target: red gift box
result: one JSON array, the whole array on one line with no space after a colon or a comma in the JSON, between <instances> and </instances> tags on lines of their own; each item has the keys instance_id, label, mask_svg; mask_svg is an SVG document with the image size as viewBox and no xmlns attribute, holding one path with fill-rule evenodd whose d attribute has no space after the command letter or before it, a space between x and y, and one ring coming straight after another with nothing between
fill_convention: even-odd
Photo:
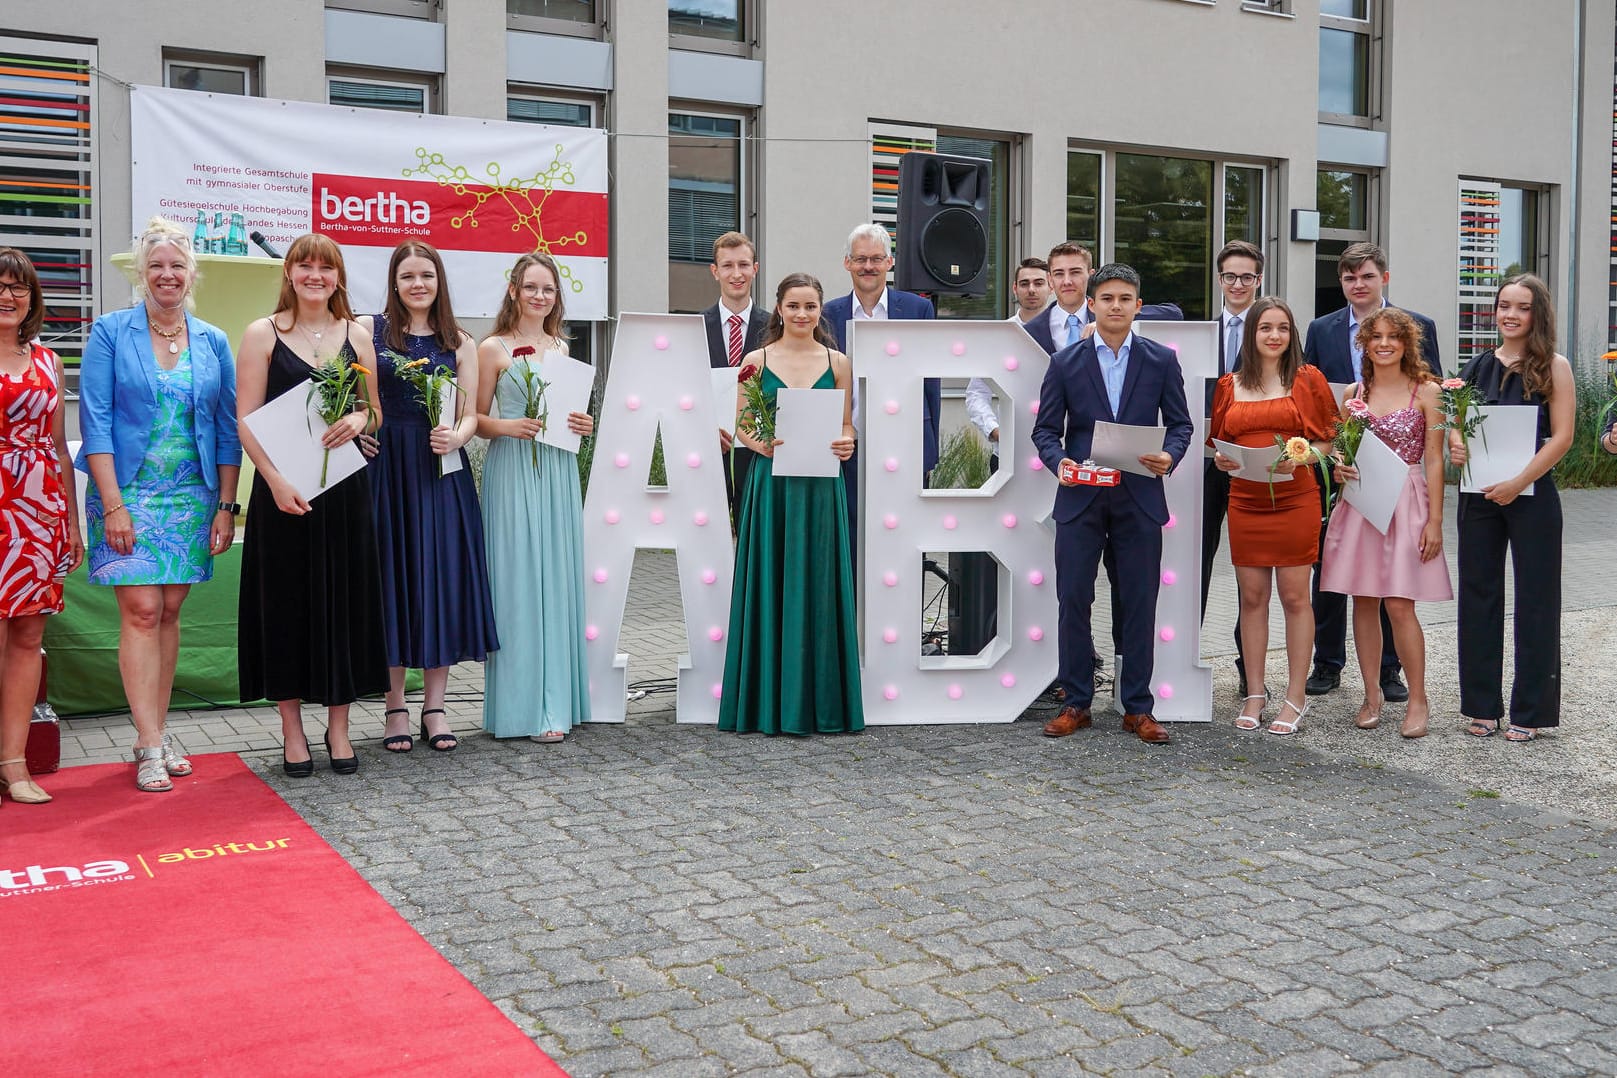
<instances>
[{"instance_id":1,"label":"red gift box","mask_svg":"<svg viewBox=\"0 0 1617 1078\"><path fill-rule=\"evenodd\" d=\"M1062 463L1060 478L1069 485L1084 485L1106 487L1116 486L1120 484L1121 473L1116 469L1100 466L1091 461L1086 460L1082 465L1069 461Z\"/></svg>"}]
</instances>

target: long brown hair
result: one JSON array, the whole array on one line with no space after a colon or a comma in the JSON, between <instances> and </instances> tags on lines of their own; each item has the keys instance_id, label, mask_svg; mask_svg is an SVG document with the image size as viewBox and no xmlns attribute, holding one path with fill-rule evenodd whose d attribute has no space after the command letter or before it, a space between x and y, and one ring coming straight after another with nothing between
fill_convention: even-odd
<instances>
[{"instance_id":1,"label":"long brown hair","mask_svg":"<svg viewBox=\"0 0 1617 1078\"><path fill-rule=\"evenodd\" d=\"M389 286L384 313L386 322L384 341L388 348L401 353L406 350L405 333L411 317L398 290L397 277L403 260L413 257L423 258L432 263L436 276L436 295L426 318L440 350L453 351L459 346L463 333L453 314L444 266L440 254L430 245L417 239L400 243L394 250L388 268Z\"/></svg>"},{"instance_id":2,"label":"long brown hair","mask_svg":"<svg viewBox=\"0 0 1617 1078\"><path fill-rule=\"evenodd\" d=\"M25 347L39 334L44 318L44 309L41 283L36 269L26 254L12 247L0 247L0 274L9 274L19 283L25 284L29 290L29 309L18 328L18 345Z\"/></svg>"},{"instance_id":3,"label":"long brown hair","mask_svg":"<svg viewBox=\"0 0 1617 1078\"><path fill-rule=\"evenodd\" d=\"M819 298L823 309L823 289L818 279L808 273L792 273L783 278L777 287L776 302L760 341L760 348L775 343L784 337L784 320L780 312L780 306L786 293L794 288L806 287L814 290ZM814 339L831 350L836 350L836 341L822 317L814 329Z\"/></svg>"},{"instance_id":4,"label":"long brown hair","mask_svg":"<svg viewBox=\"0 0 1617 1078\"><path fill-rule=\"evenodd\" d=\"M337 288L327 300L327 309L333 316L346 322L353 319L346 282L346 270L340 246L328 237L317 233L302 235L292 243L283 260L283 279L275 313L287 312L291 318L291 327L297 323L297 297L289 275L293 267L303 261L323 261L337 270Z\"/></svg>"},{"instance_id":5,"label":"long brown hair","mask_svg":"<svg viewBox=\"0 0 1617 1078\"><path fill-rule=\"evenodd\" d=\"M1403 343L1404 349L1400 364L1400 372L1417 386L1424 382L1438 380L1424 358L1423 349L1425 335L1422 327L1407 311L1388 305L1362 321L1356 333L1355 342L1361 350L1360 382L1367 393L1373 381L1375 365L1369 353L1370 344L1379 323L1390 323L1396 335Z\"/></svg>"},{"instance_id":6,"label":"long brown hair","mask_svg":"<svg viewBox=\"0 0 1617 1078\"><path fill-rule=\"evenodd\" d=\"M1556 315L1548 287L1542 279L1528 272L1509 277L1502 281L1496 293L1494 309L1497 314L1499 296L1506 287L1517 286L1525 288L1531 295L1531 321L1523 355L1517 369L1526 391L1548 403L1553 393L1553 363L1557 338Z\"/></svg>"},{"instance_id":7,"label":"long brown hair","mask_svg":"<svg viewBox=\"0 0 1617 1078\"><path fill-rule=\"evenodd\" d=\"M495 318L492 334L497 336L515 333L522 315L517 298L527 271L534 266L542 266L550 272L557 291L554 304L543 320L542 331L552 339L563 340L567 339L561 327L565 317L565 307L561 283L562 277L556 262L547 254L535 251L527 253L519 257L508 275L508 288Z\"/></svg>"},{"instance_id":8,"label":"long brown hair","mask_svg":"<svg viewBox=\"0 0 1617 1078\"><path fill-rule=\"evenodd\" d=\"M1262 389L1262 367L1258 359L1255 339L1257 326L1263 312L1277 308L1285 314L1290 328L1289 345L1280 357L1279 372L1282 387L1290 391L1297 372L1304 363L1303 351L1295 318L1288 304L1277 296L1263 296L1253 303L1244 316L1239 368L1234 374L1235 381L1244 389L1255 391Z\"/></svg>"}]
</instances>

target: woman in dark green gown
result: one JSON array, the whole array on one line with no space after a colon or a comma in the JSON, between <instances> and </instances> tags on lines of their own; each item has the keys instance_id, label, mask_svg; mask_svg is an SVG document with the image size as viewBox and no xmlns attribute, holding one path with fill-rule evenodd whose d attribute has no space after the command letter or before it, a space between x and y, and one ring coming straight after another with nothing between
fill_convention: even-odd
<instances>
[{"instance_id":1,"label":"woman in dark green gown","mask_svg":"<svg viewBox=\"0 0 1617 1078\"><path fill-rule=\"evenodd\" d=\"M739 494L736 563L719 726L721 730L799 735L856 732L864 726L856 632L853 575L844 485L840 472L830 478L774 477L772 456L779 439L765 445L740 422L736 437L758 455ZM835 388L844 392L842 436L831 443L831 451L842 461L851 456L855 445L851 414L851 366L819 321L824 290L813 276L792 273L779 283L776 306L759 349L745 357L742 367L753 366L771 408L779 388Z\"/></svg>"}]
</instances>

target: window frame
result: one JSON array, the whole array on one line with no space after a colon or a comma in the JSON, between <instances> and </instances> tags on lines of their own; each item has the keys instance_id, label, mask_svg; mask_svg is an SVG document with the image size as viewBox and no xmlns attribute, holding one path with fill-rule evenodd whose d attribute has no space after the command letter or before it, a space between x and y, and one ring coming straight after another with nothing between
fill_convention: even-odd
<instances>
[{"instance_id":1,"label":"window frame","mask_svg":"<svg viewBox=\"0 0 1617 1078\"><path fill-rule=\"evenodd\" d=\"M1379 0L1366 0L1366 17L1362 19L1320 13L1320 30L1335 30L1363 36L1365 40L1365 115L1327 112L1322 107L1318 111L1319 122L1351 127L1372 128L1381 116L1382 97L1380 88L1382 64L1382 18L1384 3Z\"/></svg>"},{"instance_id":2,"label":"window frame","mask_svg":"<svg viewBox=\"0 0 1617 1078\"><path fill-rule=\"evenodd\" d=\"M370 108L407 115L435 115L441 112L441 78L437 75L424 75L411 72L327 64L325 76L325 103L352 108ZM419 89L423 90L423 107L421 111L335 103L330 99L333 81L357 84Z\"/></svg>"},{"instance_id":3,"label":"window frame","mask_svg":"<svg viewBox=\"0 0 1617 1078\"><path fill-rule=\"evenodd\" d=\"M731 40L676 32L670 21L666 23L669 47L678 50L744 57L751 57L756 49L760 38L758 31L759 5L753 0L736 0L741 23L739 39ZM672 101L669 110L673 111ZM671 10L665 14L671 16Z\"/></svg>"},{"instance_id":4,"label":"window frame","mask_svg":"<svg viewBox=\"0 0 1617 1078\"><path fill-rule=\"evenodd\" d=\"M1226 223L1226 171L1230 166L1255 170L1262 176L1259 222L1260 248L1265 254L1265 279L1275 279L1284 245L1278 243L1276 226L1278 210L1274 203L1278 162L1237 154L1225 155L1203 151L1123 144L1101 144L1070 140L1067 149L1068 158L1075 154L1099 155L1101 159L1100 208L1097 224L1102 235L1095 248L1096 268L1115 259L1117 182L1116 154L1124 154L1173 160L1207 161L1211 167L1211 189L1208 209L1211 226L1206 302L1210 312L1216 312L1221 301L1212 260L1228 239ZM1148 302L1158 301L1148 294L1144 299ZM1166 297L1176 302L1180 297Z\"/></svg>"},{"instance_id":5,"label":"window frame","mask_svg":"<svg viewBox=\"0 0 1617 1078\"><path fill-rule=\"evenodd\" d=\"M596 39L604 37L605 21L603 9L607 0L593 0L594 18L588 21L574 20L524 14L511 12L507 3L506 26L507 30Z\"/></svg>"},{"instance_id":6,"label":"window frame","mask_svg":"<svg viewBox=\"0 0 1617 1078\"><path fill-rule=\"evenodd\" d=\"M439 21L442 10L442 0L324 0L324 7L328 9L354 11L434 21Z\"/></svg>"},{"instance_id":7,"label":"window frame","mask_svg":"<svg viewBox=\"0 0 1617 1078\"><path fill-rule=\"evenodd\" d=\"M177 66L219 71L240 72L244 77L244 90L240 96L259 97L263 95L262 84L262 57L182 49L166 49L162 49L163 85L167 88L176 88L172 80L173 69Z\"/></svg>"},{"instance_id":8,"label":"window frame","mask_svg":"<svg viewBox=\"0 0 1617 1078\"><path fill-rule=\"evenodd\" d=\"M510 103L515 100L521 100L572 105L585 105L589 111L588 122L583 126L591 128L603 128L607 126L605 119L607 99L602 95L560 90L549 87L513 83L507 85L507 122L534 123L544 122L521 119L512 119L509 113Z\"/></svg>"},{"instance_id":9,"label":"window frame","mask_svg":"<svg viewBox=\"0 0 1617 1078\"><path fill-rule=\"evenodd\" d=\"M677 100L669 100L666 116L670 127L673 116L688 116L737 121L737 152L736 230L745 234L761 249L762 241L757 232L757 214L753 199L757 161L755 140L751 133L757 121L755 110L721 108L710 104ZM711 265L711 252L706 257L688 261L665 256L665 260L670 269L670 290L673 286L672 267L676 265ZM670 130L668 134L670 157L675 139L696 137L678 134ZM670 221L669 232L671 238L673 229ZM670 310L674 311L670 295ZM671 174L667 183L672 184Z\"/></svg>"}]
</instances>

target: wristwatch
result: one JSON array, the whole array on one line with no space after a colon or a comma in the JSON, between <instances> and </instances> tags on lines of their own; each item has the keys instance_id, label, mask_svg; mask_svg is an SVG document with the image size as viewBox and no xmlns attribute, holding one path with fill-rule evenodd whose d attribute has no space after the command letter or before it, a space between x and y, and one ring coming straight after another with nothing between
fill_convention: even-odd
<instances>
[{"instance_id":1,"label":"wristwatch","mask_svg":"<svg viewBox=\"0 0 1617 1078\"><path fill-rule=\"evenodd\" d=\"M220 511L225 511L237 516L241 511L241 504L234 502L219 501L217 508Z\"/></svg>"}]
</instances>

